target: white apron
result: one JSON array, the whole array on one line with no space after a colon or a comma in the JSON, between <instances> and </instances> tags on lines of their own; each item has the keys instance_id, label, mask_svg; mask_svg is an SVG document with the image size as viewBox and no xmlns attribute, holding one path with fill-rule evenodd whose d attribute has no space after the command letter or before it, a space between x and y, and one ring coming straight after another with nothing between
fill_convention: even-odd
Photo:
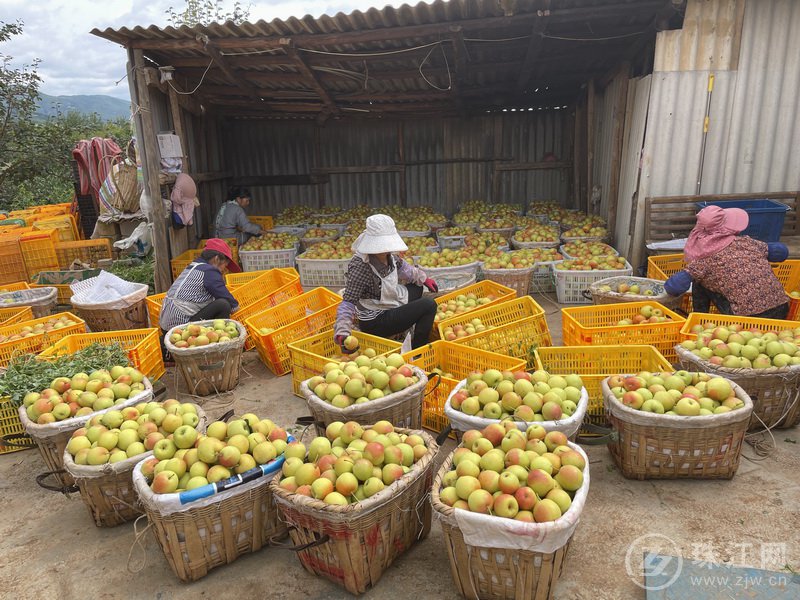
<instances>
[{"instance_id":1,"label":"white apron","mask_svg":"<svg viewBox=\"0 0 800 600\"><path fill-rule=\"evenodd\" d=\"M170 299L174 306L182 313L188 317L192 317L209 303L201 304L185 300L179 300L177 297L180 291L188 279L191 272L199 266L199 263L193 263L189 266L191 267L181 283L175 291L174 296Z\"/></svg>"},{"instance_id":2,"label":"white apron","mask_svg":"<svg viewBox=\"0 0 800 600\"><path fill-rule=\"evenodd\" d=\"M398 278L398 269L395 262L393 269L383 278L371 263L368 263L373 272L381 279L381 296L380 300L368 299L362 299L358 302L367 310L374 311L383 311L388 310L402 306L408 303L408 288L404 285L400 284ZM395 260L393 256L390 256L390 260Z\"/></svg>"}]
</instances>

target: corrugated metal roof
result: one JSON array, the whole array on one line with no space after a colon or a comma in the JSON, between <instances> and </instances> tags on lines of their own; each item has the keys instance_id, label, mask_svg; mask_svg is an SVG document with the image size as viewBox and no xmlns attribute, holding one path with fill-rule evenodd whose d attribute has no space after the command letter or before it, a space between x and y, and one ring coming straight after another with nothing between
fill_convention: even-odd
<instances>
[{"instance_id":1,"label":"corrugated metal roof","mask_svg":"<svg viewBox=\"0 0 800 600\"><path fill-rule=\"evenodd\" d=\"M200 85L197 95L205 105L216 105L222 113L239 116L278 116L283 113L315 117L322 109L335 114L382 110L421 114L462 114L468 108L478 112L503 107L552 107L571 102L586 79L605 74L639 38L655 35L654 22L657 12L672 8L671 0L438 0L433 2L317 17L310 16L237 25L232 22L191 27L141 27L93 30L93 34L143 51L157 66L176 66L175 81L186 90ZM322 104L319 89L282 43L288 40L336 105ZM206 43L217 50L229 69L227 74L208 54ZM267 111L241 84L245 82L269 103ZM519 80L524 70L528 80Z\"/></svg>"}]
</instances>

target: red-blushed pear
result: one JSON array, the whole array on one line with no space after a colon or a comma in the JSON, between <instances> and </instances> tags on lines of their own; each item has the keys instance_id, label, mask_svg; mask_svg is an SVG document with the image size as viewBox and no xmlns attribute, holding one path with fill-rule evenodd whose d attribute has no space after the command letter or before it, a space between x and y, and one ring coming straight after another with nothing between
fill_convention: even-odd
<instances>
[{"instance_id":1,"label":"red-blushed pear","mask_svg":"<svg viewBox=\"0 0 800 600\"><path fill-rule=\"evenodd\" d=\"M445 504L452 507L458 499L458 496L455 487L450 486L442 489L439 494L440 500Z\"/></svg>"},{"instance_id":2,"label":"red-blushed pear","mask_svg":"<svg viewBox=\"0 0 800 600\"><path fill-rule=\"evenodd\" d=\"M371 497L385 489L385 485L382 480L378 477L370 477L363 485L364 494L367 498Z\"/></svg>"},{"instance_id":3,"label":"red-blushed pear","mask_svg":"<svg viewBox=\"0 0 800 600\"><path fill-rule=\"evenodd\" d=\"M173 472L165 470L155 475L151 487L153 491L158 494L168 493L172 493L177 490L179 482L179 477Z\"/></svg>"},{"instance_id":4,"label":"red-blushed pear","mask_svg":"<svg viewBox=\"0 0 800 600\"><path fill-rule=\"evenodd\" d=\"M259 443L253 450L252 455L257 464L266 464L275 459L278 454L278 452L274 444L268 441Z\"/></svg>"},{"instance_id":5,"label":"red-blushed pear","mask_svg":"<svg viewBox=\"0 0 800 600\"><path fill-rule=\"evenodd\" d=\"M169 439L162 439L157 442L153 448L154 456L160 460L167 460L173 457L177 449L173 441Z\"/></svg>"},{"instance_id":6,"label":"red-blushed pear","mask_svg":"<svg viewBox=\"0 0 800 600\"><path fill-rule=\"evenodd\" d=\"M404 475L404 471L402 466L397 464L385 464L382 470L382 477L383 483L387 486L400 479Z\"/></svg>"},{"instance_id":7,"label":"red-blushed pear","mask_svg":"<svg viewBox=\"0 0 800 600\"><path fill-rule=\"evenodd\" d=\"M523 486L518 488L514 494L514 496L517 501L519 509L528 511L532 510L538 500L535 492L529 486Z\"/></svg>"},{"instance_id":8,"label":"red-blushed pear","mask_svg":"<svg viewBox=\"0 0 800 600\"><path fill-rule=\"evenodd\" d=\"M572 500L569 494L562 489L558 489L554 488L546 495L546 499L551 500L557 504L563 515L571 507Z\"/></svg>"},{"instance_id":9,"label":"red-blushed pear","mask_svg":"<svg viewBox=\"0 0 800 600\"><path fill-rule=\"evenodd\" d=\"M522 522L533 523L535 522L532 511L526 510L520 510L514 518L514 520Z\"/></svg>"},{"instance_id":10,"label":"red-blushed pear","mask_svg":"<svg viewBox=\"0 0 800 600\"><path fill-rule=\"evenodd\" d=\"M555 480L561 488L569 492L577 491L583 483L583 474L581 470L574 466L570 465L565 465L559 469L558 473L555 476Z\"/></svg>"},{"instance_id":11,"label":"red-blushed pear","mask_svg":"<svg viewBox=\"0 0 800 600\"><path fill-rule=\"evenodd\" d=\"M505 466L505 454L502 450L495 448L480 457L478 464L481 470L489 470L499 473L503 471ZM470 457L466 457L465 462L470 462Z\"/></svg>"},{"instance_id":12,"label":"red-blushed pear","mask_svg":"<svg viewBox=\"0 0 800 600\"><path fill-rule=\"evenodd\" d=\"M527 480L527 484L540 498L545 497L548 492L555 487L555 481L549 474L539 469L533 469L528 473Z\"/></svg>"},{"instance_id":13,"label":"red-blushed pear","mask_svg":"<svg viewBox=\"0 0 800 600\"><path fill-rule=\"evenodd\" d=\"M555 402L545 402L542 407L541 413L545 420L550 421L555 421L561 419L563 414L562 408Z\"/></svg>"},{"instance_id":14,"label":"red-blushed pear","mask_svg":"<svg viewBox=\"0 0 800 600\"><path fill-rule=\"evenodd\" d=\"M530 425L526 431L526 436L528 440L533 440L535 439L542 440L546 437L547 431L540 425Z\"/></svg>"},{"instance_id":15,"label":"red-blushed pear","mask_svg":"<svg viewBox=\"0 0 800 600\"><path fill-rule=\"evenodd\" d=\"M341 505L343 506L348 504L347 498L338 492L334 491L323 498L322 500L325 504L336 505Z\"/></svg>"},{"instance_id":16,"label":"red-blushed pear","mask_svg":"<svg viewBox=\"0 0 800 600\"><path fill-rule=\"evenodd\" d=\"M504 463L506 467L513 465L519 465L526 468L529 466L530 461L524 450L517 448L513 448L505 454Z\"/></svg>"},{"instance_id":17,"label":"red-blushed pear","mask_svg":"<svg viewBox=\"0 0 800 600\"><path fill-rule=\"evenodd\" d=\"M152 480L154 474L154 470L159 461L155 458L146 459L142 465L141 470L142 475L148 480Z\"/></svg>"},{"instance_id":18,"label":"red-blushed pear","mask_svg":"<svg viewBox=\"0 0 800 600\"><path fill-rule=\"evenodd\" d=\"M229 469L221 465L213 465L209 470L206 477L209 483L215 483L227 479L231 477L231 473Z\"/></svg>"},{"instance_id":19,"label":"red-blushed pear","mask_svg":"<svg viewBox=\"0 0 800 600\"><path fill-rule=\"evenodd\" d=\"M384 459L384 446L377 442L371 442L364 448L363 457L370 461L373 465L378 466L382 464Z\"/></svg>"},{"instance_id":20,"label":"red-blushed pear","mask_svg":"<svg viewBox=\"0 0 800 600\"><path fill-rule=\"evenodd\" d=\"M335 421L327 425L326 429L325 436L331 441L335 440L339 435L344 424L343 422L339 421Z\"/></svg>"},{"instance_id":21,"label":"red-blushed pear","mask_svg":"<svg viewBox=\"0 0 800 600\"><path fill-rule=\"evenodd\" d=\"M312 497L312 493L311 486L309 485L300 485L302 486L298 486L295 492L296 494L309 497Z\"/></svg>"},{"instance_id":22,"label":"red-blushed pear","mask_svg":"<svg viewBox=\"0 0 800 600\"><path fill-rule=\"evenodd\" d=\"M493 447L499 446L506 432L504 427L498 423L494 423L485 427L481 432L482 436L490 442Z\"/></svg>"},{"instance_id":23,"label":"red-blushed pear","mask_svg":"<svg viewBox=\"0 0 800 600\"><path fill-rule=\"evenodd\" d=\"M513 494L520 488L520 482L516 475L509 471L505 471L499 475L499 490L505 494Z\"/></svg>"},{"instance_id":24,"label":"red-blushed pear","mask_svg":"<svg viewBox=\"0 0 800 600\"><path fill-rule=\"evenodd\" d=\"M583 471L585 467L585 460L582 455L578 452L571 449L559 455L559 457L561 460L562 467L568 465L574 466Z\"/></svg>"},{"instance_id":25,"label":"red-blushed pear","mask_svg":"<svg viewBox=\"0 0 800 600\"><path fill-rule=\"evenodd\" d=\"M552 500L545 498L535 504L532 512L535 520L538 523L554 521L561 517L561 511L557 503Z\"/></svg>"},{"instance_id":26,"label":"red-blushed pear","mask_svg":"<svg viewBox=\"0 0 800 600\"><path fill-rule=\"evenodd\" d=\"M233 468L238 465L241 456L241 452L237 447L230 445L226 445L219 453L217 463L229 469Z\"/></svg>"},{"instance_id":27,"label":"red-blushed pear","mask_svg":"<svg viewBox=\"0 0 800 600\"><path fill-rule=\"evenodd\" d=\"M355 493L358 487L359 483L357 479L353 474L348 472L338 476L335 485L335 490L341 494L346 498L348 498Z\"/></svg>"},{"instance_id":28,"label":"red-blushed pear","mask_svg":"<svg viewBox=\"0 0 800 600\"><path fill-rule=\"evenodd\" d=\"M494 499L492 512L499 517L510 518L514 518L519 511L519 506L515 496L507 493L503 493L494 498Z\"/></svg>"},{"instance_id":29,"label":"red-blushed pear","mask_svg":"<svg viewBox=\"0 0 800 600\"><path fill-rule=\"evenodd\" d=\"M321 477L312 482L311 487L313 497L317 499L322 500L329 494L335 491L334 483L328 479Z\"/></svg>"},{"instance_id":30,"label":"red-blushed pear","mask_svg":"<svg viewBox=\"0 0 800 600\"><path fill-rule=\"evenodd\" d=\"M490 440L484 437L483 437L475 440L475 441L471 447L472 451L481 456L492 450L494 446Z\"/></svg>"},{"instance_id":31,"label":"red-blushed pear","mask_svg":"<svg viewBox=\"0 0 800 600\"><path fill-rule=\"evenodd\" d=\"M470 494L467 500L468 506L470 511L483 514L489 514L494 504L494 498L490 493L482 489L477 489Z\"/></svg>"},{"instance_id":32,"label":"red-blushed pear","mask_svg":"<svg viewBox=\"0 0 800 600\"><path fill-rule=\"evenodd\" d=\"M622 403L627 406L634 409L640 409L644 402L642 395L635 391L629 391L622 395Z\"/></svg>"},{"instance_id":33,"label":"red-blushed pear","mask_svg":"<svg viewBox=\"0 0 800 600\"><path fill-rule=\"evenodd\" d=\"M227 438L227 424L221 421L217 421L208 425L206 432L206 436L213 438L223 441Z\"/></svg>"},{"instance_id":34,"label":"red-blushed pear","mask_svg":"<svg viewBox=\"0 0 800 600\"><path fill-rule=\"evenodd\" d=\"M387 464L391 464L402 465L403 461L403 451L397 446L387 446L384 451L384 462ZM413 455L413 449L412 452Z\"/></svg>"},{"instance_id":35,"label":"red-blushed pear","mask_svg":"<svg viewBox=\"0 0 800 600\"><path fill-rule=\"evenodd\" d=\"M481 488L493 494L499 490L499 473L486 470L488 471L482 471L478 476L478 480L481 486Z\"/></svg>"},{"instance_id":36,"label":"red-blushed pear","mask_svg":"<svg viewBox=\"0 0 800 600\"><path fill-rule=\"evenodd\" d=\"M269 441L273 442L279 440L283 440L284 442L288 440L288 435L286 431L282 428L278 427L274 427L269 433L267 437Z\"/></svg>"},{"instance_id":37,"label":"red-blushed pear","mask_svg":"<svg viewBox=\"0 0 800 600\"><path fill-rule=\"evenodd\" d=\"M506 468L504 472L508 472L515 475L518 481L523 482L527 480L528 470L523 467L519 465L511 465Z\"/></svg>"},{"instance_id":38,"label":"red-blushed pear","mask_svg":"<svg viewBox=\"0 0 800 600\"><path fill-rule=\"evenodd\" d=\"M458 477L467 475L469 476L478 477L481 471L481 467L470 461L462 461L456 468L456 473Z\"/></svg>"},{"instance_id":39,"label":"red-blushed pear","mask_svg":"<svg viewBox=\"0 0 800 600\"><path fill-rule=\"evenodd\" d=\"M553 452L554 449L560 446L567 446L568 442L568 438L563 432L557 431L550 431L552 432L547 432L544 438L545 445L546 445L549 452Z\"/></svg>"},{"instance_id":40,"label":"red-blushed pear","mask_svg":"<svg viewBox=\"0 0 800 600\"><path fill-rule=\"evenodd\" d=\"M479 481L477 478L469 476L464 476L457 479L455 483L455 488L459 499L466 501L473 492L477 490L482 489Z\"/></svg>"},{"instance_id":41,"label":"red-blushed pear","mask_svg":"<svg viewBox=\"0 0 800 600\"><path fill-rule=\"evenodd\" d=\"M641 378L634 376L625 377L622 384L622 387L629 391L634 391L642 387L644 387Z\"/></svg>"},{"instance_id":42,"label":"red-blushed pear","mask_svg":"<svg viewBox=\"0 0 800 600\"><path fill-rule=\"evenodd\" d=\"M483 437L482 433L477 430L469 430L463 433L462 442L463 446L467 448L471 448L475 440ZM409 443L407 438L407 443Z\"/></svg>"},{"instance_id":43,"label":"red-blushed pear","mask_svg":"<svg viewBox=\"0 0 800 600\"><path fill-rule=\"evenodd\" d=\"M200 461L198 461L189 466L188 472L192 477L199 476L205 477L207 474L210 467L206 464Z\"/></svg>"}]
</instances>

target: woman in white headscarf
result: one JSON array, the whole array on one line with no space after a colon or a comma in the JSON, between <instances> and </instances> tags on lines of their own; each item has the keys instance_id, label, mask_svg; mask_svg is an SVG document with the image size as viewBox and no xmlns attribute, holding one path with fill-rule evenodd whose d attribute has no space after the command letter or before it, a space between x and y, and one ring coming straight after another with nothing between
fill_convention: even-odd
<instances>
[{"instance_id":1,"label":"woman in white headscarf","mask_svg":"<svg viewBox=\"0 0 800 600\"><path fill-rule=\"evenodd\" d=\"M333 338L346 354L354 351L343 347L343 343L357 322L359 329L366 333L382 337L394 336L414 327L411 347L416 348L428 343L437 308L432 298L423 298L423 286L433 293L438 291L438 285L420 269L407 263L394 253L406 251L407 247L397 232L394 221L388 216L378 214L367 218L365 231L357 238L352 247L355 254L348 266L346 288L338 310Z\"/></svg>"}]
</instances>

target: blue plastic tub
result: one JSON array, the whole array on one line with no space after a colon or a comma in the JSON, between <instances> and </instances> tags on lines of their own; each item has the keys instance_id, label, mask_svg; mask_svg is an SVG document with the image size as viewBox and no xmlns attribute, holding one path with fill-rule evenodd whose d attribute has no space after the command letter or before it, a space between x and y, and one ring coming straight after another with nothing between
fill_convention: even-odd
<instances>
[{"instance_id":1,"label":"blue plastic tub","mask_svg":"<svg viewBox=\"0 0 800 600\"><path fill-rule=\"evenodd\" d=\"M749 224L743 234L765 242L779 242L786 214L790 208L776 201L767 199L753 199L751 200L738 200L695 203L698 211L710 205L714 205L723 208L739 208L745 210L749 217Z\"/></svg>"}]
</instances>

